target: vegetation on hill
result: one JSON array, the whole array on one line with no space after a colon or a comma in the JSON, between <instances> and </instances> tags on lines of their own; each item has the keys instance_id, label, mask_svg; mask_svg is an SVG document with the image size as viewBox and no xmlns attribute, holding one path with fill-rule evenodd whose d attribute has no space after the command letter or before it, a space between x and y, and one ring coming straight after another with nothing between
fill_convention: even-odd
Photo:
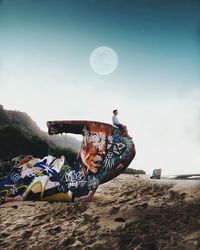
<instances>
[{"instance_id":1,"label":"vegetation on hill","mask_svg":"<svg viewBox=\"0 0 200 250\"><path fill-rule=\"evenodd\" d=\"M141 174L145 174L147 173L143 170L139 170L130 168L126 168L124 172L126 174L130 174L134 175Z\"/></svg>"},{"instance_id":2,"label":"vegetation on hill","mask_svg":"<svg viewBox=\"0 0 200 250\"><path fill-rule=\"evenodd\" d=\"M13 158L19 155L26 154L41 158L49 154L56 156L54 157L59 157L62 155L66 156L68 162L72 164L76 157L77 153L69 149L59 147L52 143L44 132L39 129L39 128L26 113L15 111L4 110L2 105L0 105L0 159L4 160L8 160Z\"/></svg>"},{"instance_id":3,"label":"vegetation on hill","mask_svg":"<svg viewBox=\"0 0 200 250\"><path fill-rule=\"evenodd\" d=\"M30 116L24 112L12 110L5 110L1 104L0 106L0 129L2 126L9 125L13 125L19 128L25 133L29 135L33 135L33 134L48 142L49 144L53 146L64 147L72 150L73 151L78 152L78 151L80 147L80 142L75 138L71 136L67 135L63 135L51 136L46 133L39 128L36 123L32 120Z\"/></svg>"}]
</instances>

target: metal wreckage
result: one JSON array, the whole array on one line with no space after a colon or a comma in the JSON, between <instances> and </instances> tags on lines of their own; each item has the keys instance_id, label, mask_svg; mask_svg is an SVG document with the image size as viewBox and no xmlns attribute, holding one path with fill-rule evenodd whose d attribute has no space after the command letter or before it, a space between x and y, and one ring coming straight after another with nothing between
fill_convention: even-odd
<instances>
[{"instance_id":1,"label":"metal wreckage","mask_svg":"<svg viewBox=\"0 0 200 250\"><path fill-rule=\"evenodd\" d=\"M82 144L76 160L72 166L68 164L64 156L57 158L49 155L41 159L30 156L16 157L14 160L14 165L11 171L0 179L0 203L11 201L31 200L34 201L40 200L51 201L62 201L91 200L98 186L116 177L126 169L135 156L135 146L132 139L120 129L109 124L91 121L47 121L48 131L50 135L66 133L81 134L83 138Z\"/></svg>"}]
</instances>

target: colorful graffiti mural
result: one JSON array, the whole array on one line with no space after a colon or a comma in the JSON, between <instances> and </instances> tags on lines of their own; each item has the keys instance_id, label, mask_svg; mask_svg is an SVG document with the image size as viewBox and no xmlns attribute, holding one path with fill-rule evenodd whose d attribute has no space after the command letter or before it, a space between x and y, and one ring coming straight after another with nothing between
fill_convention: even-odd
<instances>
[{"instance_id":1,"label":"colorful graffiti mural","mask_svg":"<svg viewBox=\"0 0 200 250\"><path fill-rule=\"evenodd\" d=\"M83 134L83 140L80 151L74 164L71 167L67 162L64 156L57 158L49 155L41 159L30 156L15 157L13 167L9 174L0 178L0 203L4 202L18 200L35 200L58 201L92 200L91 199L99 185L112 179L124 171L135 156L135 147L132 139L126 136L123 131L109 124L90 121L47 121L48 131L50 135L62 133Z\"/></svg>"}]
</instances>

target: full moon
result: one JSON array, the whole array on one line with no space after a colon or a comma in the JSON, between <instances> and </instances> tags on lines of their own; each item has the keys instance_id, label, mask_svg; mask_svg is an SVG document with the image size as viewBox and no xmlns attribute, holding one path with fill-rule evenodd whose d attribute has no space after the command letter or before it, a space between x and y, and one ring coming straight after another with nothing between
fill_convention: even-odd
<instances>
[{"instance_id":1,"label":"full moon","mask_svg":"<svg viewBox=\"0 0 200 250\"><path fill-rule=\"evenodd\" d=\"M112 49L108 47L97 47L91 54L90 59L90 63L91 67L94 71L95 72L102 75L106 75L111 73L116 69L118 62L118 57L115 51Z\"/></svg>"}]
</instances>

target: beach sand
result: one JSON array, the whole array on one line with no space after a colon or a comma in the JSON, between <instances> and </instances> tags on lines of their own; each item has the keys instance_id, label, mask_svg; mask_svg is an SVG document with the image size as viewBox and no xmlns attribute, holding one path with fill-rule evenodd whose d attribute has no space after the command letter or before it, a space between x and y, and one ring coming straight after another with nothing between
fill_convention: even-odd
<instances>
[{"instance_id":1,"label":"beach sand","mask_svg":"<svg viewBox=\"0 0 200 250\"><path fill-rule=\"evenodd\" d=\"M124 249L147 250L166 249L171 250L200 249L200 181L194 181L150 180L146 178L123 174L111 181L100 186L91 202L61 203L37 202L17 202L4 204L0 206L0 249L64 249L100 249Z\"/></svg>"}]
</instances>

